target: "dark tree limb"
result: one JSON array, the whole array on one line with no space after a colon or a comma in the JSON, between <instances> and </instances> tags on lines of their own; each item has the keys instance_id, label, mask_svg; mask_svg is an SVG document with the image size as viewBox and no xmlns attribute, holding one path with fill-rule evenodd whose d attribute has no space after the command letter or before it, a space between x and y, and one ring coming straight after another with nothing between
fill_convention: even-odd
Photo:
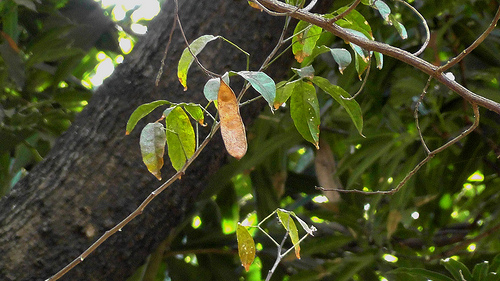
<instances>
[{"instance_id":1,"label":"dark tree limb","mask_svg":"<svg viewBox=\"0 0 500 281\"><path fill-rule=\"evenodd\" d=\"M289 15L294 18L305 21L318 26L344 40L355 44L369 51L375 51L390 56L410 65L431 76L440 82L451 90L455 92L470 102L500 114L500 103L488 99L474 93L455 81L450 79L442 72L440 68L404 50L387 44L358 37L337 25L330 23L329 19L325 19L321 15L302 10L282 2L275 0L259 0L259 2L271 11ZM496 16L494 20L499 20Z\"/></svg>"}]
</instances>

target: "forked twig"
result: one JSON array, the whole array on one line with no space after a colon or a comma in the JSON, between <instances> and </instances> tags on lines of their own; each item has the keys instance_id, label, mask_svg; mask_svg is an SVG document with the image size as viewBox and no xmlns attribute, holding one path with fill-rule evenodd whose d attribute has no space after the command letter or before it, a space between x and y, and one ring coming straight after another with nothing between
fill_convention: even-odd
<instances>
[{"instance_id":1,"label":"forked twig","mask_svg":"<svg viewBox=\"0 0 500 281\"><path fill-rule=\"evenodd\" d=\"M354 190L336 189L328 189L321 187L317 187L315 188L324 191L335 191L343 193L356 193L366 195L392 195L398 192L417 171L437 154L441 152L462 139L474 130L479 124L480 115L479 114L479 109L477 104L471 104L474 112L475 119L473 124L459 135L440 147L428 153L426 157L409 172L400 182L396 187L390 190L384 191L367 191L352 189Z\"/></svg>"},{"instance_id":2,"label":"forked twig","mask_svg":"<svg viewBox=\"0 0 500 281\"><path fill-rule=\"evenodd\" d=\"M500 18L500 5L492 21L489 26L471 45L454 58L444 65L438 68L438 72L443 72L450 68L459 62L473 50L483 42L489 34L493 31L497 24Z\"/></svg>"},{"instance_id":3,"label":"forked twig","mask_svg":"<svg viewBox=\"0 0 500 281\"><path fill-rule=\"evenodd\" d=\"M414 116L417 130L418 131L421 142L427 154L430 154L431 152L428 147L423 137L421 129L419 123L419 119L418 115L420 106L430 85L431 79L432 81L432 76L430 76L415 106L414 112Z\"/></svg>"},{"instance_id":4,"label":"forked twig","mask_svg":"<svg viewBox=\"0 0 500 281\"><path fill-rule=\"evenodd\" d=\"M360 87L356 93L352 96L347 98L341 95L339 96L344 100L352 100L356 98L363 90L367 82L371 67L371 64L368 64L368 65L364 79L361 86Z\"/></svg>"}]
</instances>

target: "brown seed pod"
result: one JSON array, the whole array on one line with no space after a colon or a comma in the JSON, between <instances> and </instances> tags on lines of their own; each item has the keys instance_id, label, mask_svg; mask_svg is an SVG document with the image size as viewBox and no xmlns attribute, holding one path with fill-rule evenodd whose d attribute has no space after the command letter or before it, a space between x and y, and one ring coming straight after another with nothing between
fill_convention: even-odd
<instances>
[{"instance_id":1,"label":"brown seed pod","mask_svg":"<svg viewBox=\"0 0 500 281\"><path fill-rule=\"evenodd\" d=\"M237 99L231 88L220 78L220 87L218 93L218 107L220 119L221 131L222 136L226 149L230 155L240 160L246 153L247 149L247 142L245 128L240 113Z\"/></svg>"}]
</instances>

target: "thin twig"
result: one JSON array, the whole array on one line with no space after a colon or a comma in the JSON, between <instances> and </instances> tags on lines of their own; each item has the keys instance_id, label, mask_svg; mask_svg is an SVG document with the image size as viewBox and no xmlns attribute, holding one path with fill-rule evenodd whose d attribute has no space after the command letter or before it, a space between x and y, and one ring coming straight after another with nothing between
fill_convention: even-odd
<instances>
[{"instance_id":1,"label":"thin twig","mask_svg":"<svg viewBox=\"0 0 500 281\"><path fill-rule=\"evenodd\" d=\"M431 79L432 81L432 76L430 76L415 106L414 112L414 116L417 130L418 130L419 136L422 144L427 154L430 154L431 152L426 144L424 139L422 133L419 123L419 108L425 96L430 85Z\"/></svg>"},{"instance_id":2,"label":"thin twig","mask_svg":"<svg viewBox=\"0 0 500 281\"><path fill-rule=\"evenodd\" d=\"M352 100L354 99L361 93L365 86L370 72L371 66L371 64L369 64L366 72L365 77L361 86L357 92L352 96L348 98L345 97L341 95L339 96L344 100Z\"/></svg>"},{"instance_id":3,"label":"thin twig","mask_svg":"<svg viewBox=\"0 0 500 281\"><path fill-rule=\"evenodd\" d=\"M277 257L273 266L268 272L267 276L266 277L266 281L269 281L274 273L274 272L281 261L283 257L282 253L282 249L287 237L288 237L288 231L287 231L284 236L282 241L281 244L278 245L277 250Z\"/></svg>"},{"instance_id":4,"label":"thin twig","mask_svg":"<svg viewBox=\"0 0 500 281\"><path fill-rule=\"evenodd\" d=\"M274 12L268 9L257 0L251 0L255 3L264 11L269 14L275 16L287 16L299 10L301 8L297 7L296 7L295 11L293 11L282 13Z\"/></svg>"},{"instance_id":5,"label":"thin twig","mask_svg":"<svg viewBox=\"0 0 500 281\"><path fill-rule=\"evenodd\" d=\"M487 29L468 47L457 56L444 65L438 68L438 72L443 72L450 68L459 62L486 39L487 36L493 31L496 26L498 21L500 18L500 5L499 7L494 17L494 18Z\"/></svg>"},{"instance_id":6,"label":"thin twig","mask_svg":"<svg viewBox=\"0 0 500 281\"><path fill-rule=\"evenodd\" d=\"M401 0L394 0L402 3L412 10L421 20L424 26L426 33L426 39L421 47L417 52L413 53L414 56L418 56L425 50L428 45L430 41L431 36L429 27L426 20L420 12L415 8L405 1Z\"/></svg>"},{"instance_id":7,"label":"thin twig","mask_svg":"<svg viewBox=\"0 0 500 281\"><path fill-rule=\"evenodd\" d=\"M344 17L348 14L354 9L356 8L361 1L362 0L355 0L345 11L338 15L328 21L330 24L335 22L340 19Z\"/></svg>"},{"instance_id":8,"label":"thin twig","mask_svg":"<svg viewBox=\"0 0 500 281\"><path fill-rule=\"evenodd\" d=\"M173 34L174 31L177 23L175 16L172 25L172 27L170 32L168 41L162 58L160 68L159 68L155 82L155 86L158 87L163 71L165 65L165 61L167 57L168 51L172 40Z\"/></svg>"},{"instance_id":9,"label":"thin twig","mask_svg":"<svg viewBox=\"0 0 500 281\"><path fill-rule=\"evenodd\" d=\"M215 133L220 127L220 123L214 123L214 124L210 133L200 145L199 149L194 152L193 156L187 160L183 167L164 183L155 190L131 213L123 220L105 233L88 248L84 252L65 267L47 280L48 281L53 281L57 280L64 275L70 270L80 263L110 237L114 234L119 231L137 216L141 214L149 203L157 196L173 183L184 175L186 170L199 155L212 138Z\"/></svg>"},{"instance_id":10,"label":"thin twig","mask_svg":"<svg viewBox=\"0 0 500 281\"><path fill-rule=\"evenodd\" d=\"M473 124L459 135L445 144L431 152L418 164L410 171L396 187L390 190L384 191L370 191L356 190L332 189L328 189L321 187L317 187L315 188L324 191L335 191L343 193L356 193L366 195L392 195L398 192L407 182L412 176L416 174L419 169L436 155L462 139L474 130L479 124L479 120L480 118L478 106L477 104L471 104L474 112L475 119Z\"/></svg>"},{"instance_id":11,"label":"thin twig","mask_svg":"<svg viewBox=\"0 0 500 281\"><path fill-rule=\"evenodd\" d=\"M181 33L186 45L188 50L193 57L198 66L202 69L202 71L213 78L217 77L221 76L217 74L211 71L210 71L203 66L197 57L192 51L190 47L190 45L187 39L180 20L178 8L178 0L174 0L175 4L175 17L178 23Z\"/></svg>"}]
</instances>

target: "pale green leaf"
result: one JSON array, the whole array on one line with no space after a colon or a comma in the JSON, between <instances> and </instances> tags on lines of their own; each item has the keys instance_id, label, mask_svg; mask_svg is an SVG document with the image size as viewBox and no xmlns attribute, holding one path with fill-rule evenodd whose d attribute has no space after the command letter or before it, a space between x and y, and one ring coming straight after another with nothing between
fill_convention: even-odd
<instances>
[{"instance_id":1,"label":"pale green leaf","mask_svg":"<svg viewBox=\"0 0 500 281\"><path fill-rule=\"evenodd\" d=\"M188 116L182 108L176 105L170 112L166 118L166 137L169 157L173 167L178 171L183 167L187 159L188 159L194 154L196 143L194 131Z\"/></svg>"},{"instance_id":2,"label":"pale green leaf","mask_svg":"<svg viewBox=\"0 0 500 281\"><path fill-rule=\"evenodd\" d=\"M320 123L319 106L315 88L313 85L303 81L297 81L293 89L290 106L291 116L297 129L304 139L314 144L319 149L319 127Z\"/></svg>"},{"instance_id":3,"label":"pale green leaf","mask_svg":"<svg viewBox=\"0 0 500 281\"><path fill-rule=\"evenodd\" d=\"M220 86L220 82L219 78L213 78L208 80L204 87L204 90L203 90L205 98L209 101L216 101L217 99L218 93ZM226 72L222 77L223 80L228 86L230 82L228 73Z\"/></svg>"},{"instance_id":4,"label":"pale green leaf","mask_svg":"<svg viewBox=\"0 0 500 281\"><path fill-rule=\"evenodd\" d=\"M140 119L141 119L146 116L159 106L172 104L171 102L164 100L159 100L146 104L144 104L138 107L131 115L127 123L126 128L126 135L130 134Z\"/></svg>"},{"instance_id":5,"label":"pale green leaf","mask_svg":"<svg viewBox=\"0 0 500 281\"><path fill-rule=\"evenodd\" d=\"M402 39L407 39L408 37L406 29L403 24L402 24L392 15L390 15L389 18L389 22L395 27L399 34Z\"/></svg>"},{"instance_id":6,"label":"pale green leaf","mask_svg":"<svg viewBox=\"0 0 500 281\"><path fill-rule=\"evenodd\" d=\"M345 49L343 48L331 48L330 51L334 59L339 66L339 70L342 75L343 71L352 61L351 53Z\"/></svg>"},{"instance_id":7,"label":"pale green leaf","mask_svg":"<svg viewBox=\"0 0 500 281\"><path fill-rule=\"evenodd\" d=\"M276 95L276 86L272 78L263 72L257 71L241 71L236 73L247 80L256 91L261 94L263 98L267 101L272 110L273 105Z\"/></svg>"},{"instance_id":8,"label":"pale green leaf","mask_svg":"<svg viewBox=\"0 0 500 281\"><path fill-rule=\"evenodd\" d=\"M331 84L328 80L319 76L313 78L313 83L319 87L324 91L331 96L346 110L358 131L362 136L363 122L362 113L361 109L359 105L355 99L348 100L343 98L350 98L350 96L345 90L340 87L336 85Z\"/></svg>"},{"instance_id":9,"label":"pale green leaf","mask_svg":"<svg viewBox=\"0 0 500 281\"><path fill-rule=\"evenodd\" d=\"M302 68L292 68L292 70L296 73L302 78L307 78L312 79L314 76L315 71L312 65L307 66Z\"/></svg>"},{"instance_id":10,"label":"pale green leaf","mask_svg":"<svg viewBox=\"0 0 500 281\"><path fill-rule=\"evenodd\" d=\"M238 251L241 262L246 271L248 271L255 258L255 244L253 238L245 227L238 223L237 230L236 229L238 247Z\"/></svg>"},{"instance_id":11,"label":"pale green leaf","mask_svg":"<svg viewBox=\"0 0 500 281\"><path fill-rule=\"evenodd\" d=\"M163 165L163 158L166 139L165 133L165 129L161 123L156 122L147 124L143 129L140 136L140 147L143 161L150 172L161 181L161 174L160 170Z\"/></svg>"},{"instance_id":12,"label":"pale green leaf","mask_svg":"<svg viewBox=\"0 0 500 281\"><path fill-rule=\"evenodd\" d=\"M183 86L185 91L187 89L187 74L189 69L191 65L194 60L193 55L197 55L202 51L206 44L218 38L218 37L211 35L204 35L194 40L190 45L189 44L189 49L186 47L183 52L179 61L178 66L178 78L180 82ZM191 51L193 53L192 56Z\"/></svg>"},{"instance_id":13,"label":"pale green leaf","mask_svg":"<svg viewBox=\"0 0 500 281\"><path fill-rule=\"evenodd\" d=\"M389 15L391 14L391 10L389 6L384 2L381 0L375 0L373 3L373 4L379 12L380 13L384 20L388 21L389 19Z\"/></svg>"},{"instance_id":14,"label":"pale green leaf","mask_svg":"<svg viewBox=\"0 0 500 281\"><path fill-rule=\"evenodd\" d=\"M377 66L378 69L382 69L383 67L383 56L382 54L378 52L374 52L373 54L374 54L376 60Z\"/></svg>"}]
</instances>

